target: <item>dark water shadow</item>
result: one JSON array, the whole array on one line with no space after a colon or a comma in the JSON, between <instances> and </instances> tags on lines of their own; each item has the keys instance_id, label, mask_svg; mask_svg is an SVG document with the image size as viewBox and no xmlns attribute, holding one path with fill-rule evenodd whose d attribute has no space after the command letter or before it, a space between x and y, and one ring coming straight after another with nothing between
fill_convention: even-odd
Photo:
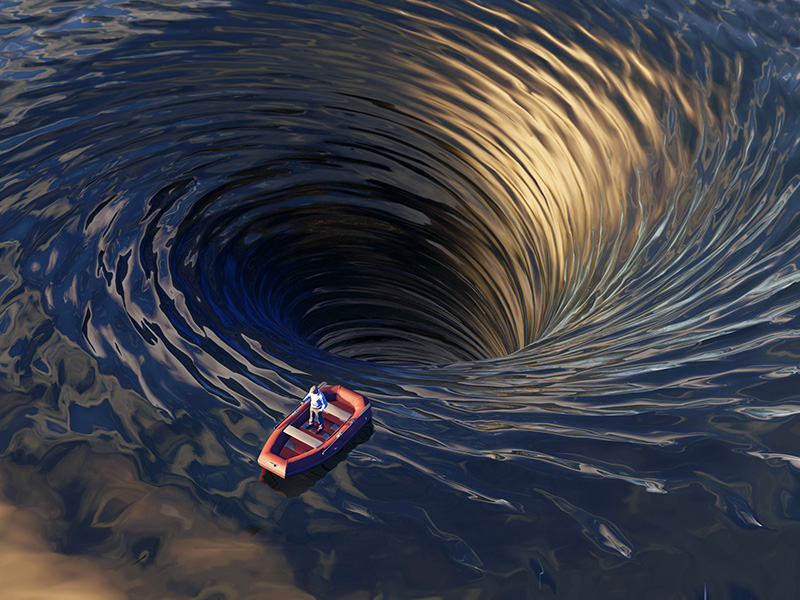
<instances>
[{"instance_id":1,"label":"dark water shadow","mask_svg":"<svg viewBox=\"0 0 800 600\"><path fill-rule=\"evenodd\" d=\"M285 497L296 497L309 489L347 458L348 454L356 447L370 439L374 432L374 425L372 421L368 421L341 450L329 459L308 470L288 478L284 479L263 468L259 477L259 482L270 487L276 493Z\"/></svg>"}]
</instances>

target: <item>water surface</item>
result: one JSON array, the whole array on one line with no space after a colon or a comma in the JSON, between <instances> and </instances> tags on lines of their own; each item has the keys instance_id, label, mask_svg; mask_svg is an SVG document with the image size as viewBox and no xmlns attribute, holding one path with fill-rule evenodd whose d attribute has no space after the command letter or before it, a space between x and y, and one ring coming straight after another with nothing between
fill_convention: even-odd
<instances>
[{"instance_id":1,"label":"water surface","mask_svg":"<svg viewBox=\"0 0 800 600\"><path fill-rule=\"evenodd\" d=\"M768 598L796 596L798 547L800 227L797 4L754 2L455 2L337 0L317 3L222 1L167 2L4 2L0 17L0 524L11 533L0 544L1 585L14 592L87 597L286 598ZM346 384L373 403L374 428L322 475L285 486L261 484L255 459L273 427L314 382Z\"/></svg>"}]
</instances>

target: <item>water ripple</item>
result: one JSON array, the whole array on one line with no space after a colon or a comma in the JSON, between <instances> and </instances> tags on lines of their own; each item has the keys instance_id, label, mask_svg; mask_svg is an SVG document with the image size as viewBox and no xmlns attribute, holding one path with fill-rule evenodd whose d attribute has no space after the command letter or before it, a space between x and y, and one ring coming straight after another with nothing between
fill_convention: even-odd
<instances>
[{"instance_id":1,"label":"water ripple","mask_svg":"<svg viewBox=\"0 0 800 600\"><path fill-rule=\"evenodd\" d=\"M303 573L312 549L315 564L347 564L355 546L334 551L327 536L346 530L366 549L410 547L435 557L442 574L396 594L424 596L455 588L467 596L476 576L512 581L512 573L575 592L566 573L586 570L575 539L589 542L594 580L657 554L700 556L697 544L718 544L714 531L774 532L798 519L780 498L797 490L780 465L798 466L793 446L798 352L798 211L797 8L746 2L675 4L616 2L577 4L337 0L307 6L290 2L61 3L13 1L0 16L0 232L0 384L10 403L0 414L0 447L15 489L29 476L43 490L48 473L22 475L12 465L102 463L103 452L119 452L134 466L136 486L182 485L191 501L267 530L265 544L278 545ZM280 506L255 484L252 459L271 427L313 381L341 382L371 397L377 432L333 471ZM153 558L159 542L131 532L92 545L90 529L113 529L124 510L99 492L79 512L61 483L51 501L86 518L75 526L87 545L64 551ZM300 586L324 596L331 589L356 593L322 566ZM686 575L679 585L688 597L707 584ZM303 531L297 548L286 550L283 529ZM466 521L492 524L506 539L467 527ZM686 514L685 502L698 509L680 525L669 514ZM324 506L328 519L315 523L310 509ZM645 514L661 514L666 525L645 523ZM365 576L370 593L391 595ZM376 576L387 571L375 553Z\"/></svg>"}]
</instances>

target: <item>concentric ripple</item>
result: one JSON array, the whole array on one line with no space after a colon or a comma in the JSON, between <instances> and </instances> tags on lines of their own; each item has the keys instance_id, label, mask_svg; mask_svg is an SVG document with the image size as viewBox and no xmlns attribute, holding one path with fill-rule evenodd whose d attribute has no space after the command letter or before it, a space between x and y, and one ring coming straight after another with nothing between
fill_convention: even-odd
<instances>
[{"instance_id":1,"label":"concentric ripple","mask_svg":"<svg viewBox=\"0 0 800 600\"><path fill-rule=\"evenodd\" d=\"M123 2L16 2L3 14L0 93L0 260L7 270L0 292L8 384L19 389L43 373L62 384L66 367L34 352L57 332L118 386L145 397L156 415L182 427L191 449L173 452L156 426L104 391L102 399L83 397L96 384L77 385L75 396L100 414L97 429L113 432L111 446L130 449L145 481L188 480L203 497L227 498L243 522L263 517L249 500L234 500L266 432L312 381L342 382L371 396L379 432L354 465L353 495L370 506L342 500L338 512L403 530L380 512L403 515L421 526L460 565L480 571L488 555L443 525L452 496L478 501L490 511L566 515L599 552L630 559L640 546L609 506L592 506L578 482L599 481L664 495L701 482L725 517L754 528L753 496L726 481L706 444L742 458L794 465L793 453L769 443L769 423L757 432L702 413L719 410L752 423L797 415L788 383L796 376L798 288L797 16L792 8L704 3L675 7L635 3L449 2L341 0L315 4L206 1L157 5ZM63 399L41 410L43 439L90 435ZM400 464L440 507L393 499ZM537 469L569 483L538 482L522 490L510 482Z\"/></svg>"},{"instance_id":2,"label":"concentric ripple","mask_svg":"<svg viewBox=\"0 0 800 600\"><path fill-rule=\"evenodd\" d=\"M89 134L66 156L83 163L114 154L118 164L83 184L80 194L106 198L86 219L86 230L99 231L97 260L135 324L171 345L204 344L206 328L225 338L216 351L253 353L242 345L265 348L247 360L330 361L326 354L391 365L444 365L516 355L524 361L531 344L595 322L626 322L636 331L663 311L641 311L657 291L650 286L634 300L629 282L641 274L672 268L692 272L677 256L706 230L720 182L699 180L692 162L702 149L710 173L743 155L722 156L726 126L715 114L727 115L730 98L714 94L715 112L708 111L709 95L604 35L583 30L560 14L530 12L531 22L500 12L465 19L451 30L388 8L373 19L391 22L360 36L356 55L345 14L325 15L323 35L315 18L280 37L284 53L273 65L255 51L219 52L219 47L238 30L230 25L197 50L204 59L188 66L181 48L136 58L139 76L151 82L144 97L109 74ZM572 26L579 40L558 39L536 19ZM139 116L112 142L107 131L135 105ZM155 172L142 190L118 191L119 180ZM583 347L608 329L600 324L585 336L569 335L573 347ZM125 280L140 279L144 297L125 298ZM735 214L738 202L731 198L720 210ZM495 23L519 30L514 35L498 33ZM365 89L382 91L370 98Z\"/></svg>"}]
</instances>

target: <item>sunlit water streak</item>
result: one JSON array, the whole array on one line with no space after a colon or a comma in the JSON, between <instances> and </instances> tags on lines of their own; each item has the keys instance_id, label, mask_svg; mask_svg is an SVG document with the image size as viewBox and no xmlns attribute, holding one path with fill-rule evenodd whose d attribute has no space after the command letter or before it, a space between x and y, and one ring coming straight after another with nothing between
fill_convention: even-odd
<instances>
[{"instance_id":1,"label":"sunlit water streak","mask_svg":"<svg viewBox=\"0 0 800 600\"><path fill-rule=\"evenodd\" d=\"M662 590L678 596L764 597L799 585L787 543L797 532L798 314L798 16L796 6L747 3L670 5L618 2L568 5L341 1L313 5L208 1L167 4L16 2L0 12L0 265L0 382L5 396L0 415L5 496L32 522L24 536L47 539L19 588L66 553L87 559L87 582L139 596L210 593L247 598L277 588L281 594L466 597L589 596ZM312 382L341 382L373 400L376 432L306 491L285 497L258 483L254 459L270 430ZM187 550L212 537L219 543L205 555ZM274 562L269 577L252 576L267 557ZM164 570L188 552L192 557L168 576ZM115 564L123 574L109 581L100 573ZM154 511L162 516L155 526L139 516Z\"/></svg>"}]
</instances>

